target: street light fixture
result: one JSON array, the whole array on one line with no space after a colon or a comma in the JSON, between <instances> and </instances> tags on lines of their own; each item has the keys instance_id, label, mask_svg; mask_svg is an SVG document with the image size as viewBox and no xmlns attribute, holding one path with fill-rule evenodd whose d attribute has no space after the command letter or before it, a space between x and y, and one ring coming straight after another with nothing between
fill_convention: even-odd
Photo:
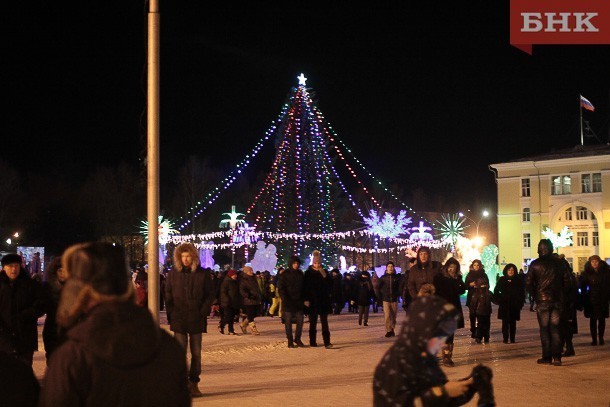
<instances>
[{"instance_id":1,"label":"street light fixture","mask_svg":"<svg viewBox=\"0 0 610 407\"><path fill-rule=\"evenodd\" d=\"M486 210L483 210L481 217L478 221L476 221L471 218L467 216L462 212L459 212L459 216L469 220L475 224L476 228L476 236L478 239L479 235L479 226L483 219L489 217L490 213Z\"/></svg>"}]
</instances>

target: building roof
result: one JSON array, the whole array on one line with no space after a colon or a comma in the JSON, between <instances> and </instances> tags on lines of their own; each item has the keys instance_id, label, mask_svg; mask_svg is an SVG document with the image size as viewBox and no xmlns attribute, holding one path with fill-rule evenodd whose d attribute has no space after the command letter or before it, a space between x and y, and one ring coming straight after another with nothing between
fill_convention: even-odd
<instances>
[{"instance_id":1,"label":"building roof","mask_svg":"<svg viewBox=\"0 0 610 407\"><path fill-rule=\"evenodd\" d=\"M533 161L540 161L560 159L582 157L597 156L610 155L610 144L602 144L598 145L591 145L583 146L579 145L566 149L552 150L548 153L538 155L523 157L508 161L506 163Z\"/></svg>"}]
</instances>

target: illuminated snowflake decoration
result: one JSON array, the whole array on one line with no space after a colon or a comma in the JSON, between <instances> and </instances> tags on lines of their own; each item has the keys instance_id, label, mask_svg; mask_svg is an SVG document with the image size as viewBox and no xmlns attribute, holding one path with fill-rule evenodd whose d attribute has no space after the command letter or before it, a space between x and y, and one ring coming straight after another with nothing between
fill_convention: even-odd
<instances>
[{"instance_id":1,"label":"illuminated snowflake decoration","mask_svg":"<svg viewBox=\"0 0 610 407\"><path fill-rule=\"evenodd\" d=\"M410 228L410 229L415 232L412 232L410 238L412 240L418 240L425 241L434 240L432 234L427 232L428 230L432 232L432 228L425 225L423 221L419 221L419 226Z\"/></svg>"},{"instance_id":2,"label":"illuminated snowflake decoration","mask_svg":"<svg viewBox=\"0 0 610 407\"><path fill-rule=\"evenodd\" d=\"M569 231L567 226L564 226L562 230L561 230L559 234L555 234L551 229L547 227L542 233L543 236L548 239L552 242L554 248L557 249L561 247L568 247L573 245L573 232Z\"/></svg>"},{"instance_id":3,"label":"illuminated snowflake decoration","mask_svg":"<svg viewBox=\"0 0 610 407\"><path fill-rule=\"evenodd\" d=\"M448 214L447 215L443 214L441 220L436 222L438 232L441 238L442 242L455 248L457 242L460 237L464 237L464 229L469 226L464 224L465 219L456 214L452 215Z\"/></svg>"},{"instance_id":4,"label":"illuminated snowflake decoration","mask_svg":"<svg viewBox=\"0 0 610 407\"><path fill-rule=\"evenodd\" d=\"M180 232L174 228L173 222L168 219L164 219L164 216L159 216L158 219L159 227L158 225L159 244L164 245L168 243L172 235L176 235ZM145 238L145 244L148 244L148 220L144 221L141 221L140 232Z\"/></svg>"},{"instance_id":5,"label":"illuminated snowflake decoration","mask_svg":"<svg viewBox=\"0 0 610 407\"><path fill-rule=\"evenodd\" d=\"M406 227L413 221L409 216L408 218L405 210L401 210L396 218L391 214L385 211L384 217L380 217L378 213L374 210L370 210L369 217L363 219L367 227L368 232L381 238L393 238L403 234L409 233L409 229Z\"/></svg>"}]
</instances>

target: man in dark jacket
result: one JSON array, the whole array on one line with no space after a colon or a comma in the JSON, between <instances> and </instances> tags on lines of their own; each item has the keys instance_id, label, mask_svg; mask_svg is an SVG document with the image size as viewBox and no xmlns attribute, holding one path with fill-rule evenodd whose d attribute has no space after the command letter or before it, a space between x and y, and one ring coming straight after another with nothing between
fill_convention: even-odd
<instances>
[{"instance_id":1,"label":"man in dark jacket","mask_svg":"<svg viewBox=\"0 0 610 407\"><path fill-rule=\"evenodd\" d=\"M27 273L21 266L22 260L18 254L7 254L1 258L2 270L0 274L0 350L13 355L31 366L33 361L33 354L38 348L37 319L44 314L45 310L44 294L41 286L38 282L30 278Z\"/></svg>"},{"instance_id":2,"label":"man in dark jacket","mask_svg":"<svg viewBox=\"0 0 610 407\"><path fill-rule=\"evenodd\" d=\"M379 280L378 287L379 295L383 303L383 309L385 321L386 333L385 337L391 337L395 336L396 317L398 305L398 299L400 295L401 278L395 274L394 262L389 261L386 265L386 270L384 275Z\"/></svg>"},{"instance_id":3,"label":"man in dark jacket","mask_svg":"<svg viewBox=\"0 0 610 407\"><path fill-rule=\"evenodd\" d=\"M416 298L420 288L424 284L434 284L434 277L440 272L441 264L438 262L431 260L431 251L428 247L422 246L417 250L416 264L409 269L408 288L411 298Z\"/></svg>"},{"instance_id":4,"label":"man in dark jacket","mask_svg":"<svg viewBox=\"0 0 610 407\"><path fill-rule=\"evenodd\" d=\"M39 406L190 406L190 400L187 387L186 364L181 347L175 340L155 323L148 310L137 306L134 302L134 292L126 265L124 252L121 247L102 242L82 244L71 247L64 254L61 263L70 276L63 289L57 313L58 324L67 329L66 340L55 350L49 364Z\"/></svg>"},{"instance_id":5,"label":"man in dark jacket","mask_svg":"<svg viewBox=\"0 0 610 407\"><path fill-rule=\"evenodd\" d=\"M235 317L239 312L241 301L241 297L239 291L239 284L237 280L237 273L235 269L230 269L227 274L227 275L223 280L220 288L219 299L222 317L219 327L220 334L224 334L224 327L228 325L228 335L236 335L234 331L234 321Z\"/></svg>"},{"instance_id":6,"label":"man in dark jacket","mask_svg":"<svg viewBox=\"0 0 610 407\"><path fill-rule=\"evenodd\" d=\"M278 285L279 294L282 300L284 315L285 330L288 341L288 348L294 348L296 346L301 347L305 346L301 339L303 327L304 317L303 281L304 277L303 273L300 269L301 262L298 257L294 256L289 259L289 267L282 274L279 280ZM293 339L292 332L292 327L293 319L296 325L295 334Z\"/></svg>"},{"instance_id":7,"label":"man in dark jacket","mask_svg":"<svg viewBox=\"0 0 610 407\"><path fill-rule=\"evenodd\" d=\"M569 293L571 284L568 270L560 259L553 255L553 245L549 239L542 239L538 245L539 258L531 262L527 277L527 288L534 298L537 305L537 314L540 330L540 335L542 346L542 357L536 361L540 364L551 364L561 366L562 344L560 330L560 323L566 297Z\"/></svg>"},{"instance_id":8,"label":"man in dark jacket","mask_svg":"<svg viewBox=\"0 0 610 407\"><path fill-rule=\"evenodd\" d=\"M174 332L174 336L182 346L186 357L187 347L190 347L191 357L191 363L189 373L189 389L193 397L203 397L196 384L200 381L201 365L202 331L204 333L205 320L210 313L215 292L210 272L200 267L197 249L191 243L181 243L174 251L174 268L168 275L166 283L166 302L167 316L170 328Z\"/></svg>"}]
</instances>

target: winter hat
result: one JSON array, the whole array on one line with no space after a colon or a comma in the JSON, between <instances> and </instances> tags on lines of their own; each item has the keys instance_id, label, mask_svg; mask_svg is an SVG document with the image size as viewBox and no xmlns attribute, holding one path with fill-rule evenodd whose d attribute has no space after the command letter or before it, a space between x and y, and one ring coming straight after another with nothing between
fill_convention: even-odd
<instances>
[{"instance_id":1,"label":"winter hat","mask_svg":"<svg viewBox=\"0 0 610 407\"><path fill-rule=\"evenodd\" d=\"M362 271L360 275L361 279L363 277L370 278L371 276L369 272L367 271Z\"/></svg>"},{"instance_id":2,"label":"winter hat","mask_svg":"<svg viewBox=\"0 0 610 407\"><path fill-rule=\"evenodd\" d=\"M437 337L449 336L453 334L457 328L457 320L460 314L455 307L442 298L435 295L420 297L415 298L411 304L402 331L398 340L408 346L413 346L422 349L426 349L426 343L430 338Z\"/></svg>"},{"instance_id":3,"label":"winter hat","mask_svg":"<svg viewBox=\"0 0 610 407\"><path fill-rule=\"evenodd\" d=\"M227 274L228 277L233 277L231 276L237 275L237 271L233 269L230 269Z\"/></svg>"},{"instance_id":4,"label":"winter hat","mask_svg":"<svg viewBox=\"0 0 610 407\"><path fill-rule=\"evenodd\" d=\"M103 295L121 295L128 291L130 286L129 269L126 260L125 253L122 247L102 242L75 245L67 249L62 258L62 266L68 273L72 281L78 281L84 284L90 285L94 290Z\"/></svg>"},{"instance_id":5,"label":"winter hat","mask_svg":"<svg viewBox=\"0 0 610 407\"><path fill-rule=\"evenodd\" d=\"M3 266L16 263L21 264L22 262L22 257L17 254L11 253L3 256L1 260L1 265Z\"/></svg>"},{"instance_id":6,"label":"winter hat","mask_svg":"<svg viewBox=\"0 0 610 407\"><path fill-rule=\"evenodd\" d=\"M291 256L288 261L288 268L290 268L296 261L299 265L299 267L300 267L302 263L298 256Z\"/></svg>"},{"instance_id":7,"label":"winter hat","mask_svg":"<svg viewBox=\"0 0 610 407\"><path fill-rule=\"evenodd\" d=\"M312 259L312 265L316 263L318 263L322 264L322 260L320 251L316 250L314 250L312 254L313 258Z\"/></svg>"}]
</instances>

